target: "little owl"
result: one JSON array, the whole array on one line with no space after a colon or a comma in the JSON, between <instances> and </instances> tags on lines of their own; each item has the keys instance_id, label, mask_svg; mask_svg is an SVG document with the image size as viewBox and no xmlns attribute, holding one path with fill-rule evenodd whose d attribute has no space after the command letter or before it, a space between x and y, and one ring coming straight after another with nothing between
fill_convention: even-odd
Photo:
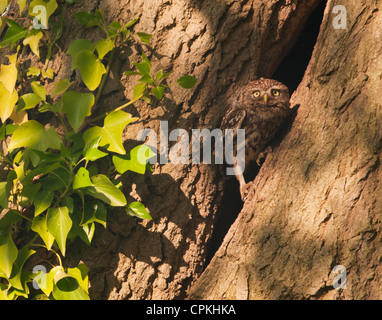
<instances>
[{"instance_id":1,"label":"little owl","mask_svg":"<svg viewBox=\"0 0 382 320\"><path fill-rule=\"evenodd\" d=\"M249 82L244 89L236 98L222 120L221 127L222 130L229 129L233 129L235 134L237 129L245 129L245 167L247 168L250 163L258 159L264 149L273 137L285 119L290 114L289 91L287 87L281 83L275 80L261 78L261 79ZM242 171L237 162L234 165L235 174L240 184L240 192L243 202L248 194L249 188L252 183L246 184ZM234 138L235 143L238 139Z\"/></svg>"}]
</instances>

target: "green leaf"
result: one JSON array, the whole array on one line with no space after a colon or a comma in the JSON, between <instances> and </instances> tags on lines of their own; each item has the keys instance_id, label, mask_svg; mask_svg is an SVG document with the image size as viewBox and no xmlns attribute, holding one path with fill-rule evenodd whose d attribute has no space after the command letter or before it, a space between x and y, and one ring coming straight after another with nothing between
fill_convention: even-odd
<instances>
[{"instance_id":1,"label":"green leaf","mask_svg":"<svg viewBox=\"0 0 382 320\"><path fill-rule=\"evenodd\" d=\"M40 166L33 170L28 172L26 176L19 181L24 185L32 182L34 178L40 175L45 175L50 173L56 170L61 167L61 166L60 162L53 162L53 163L49 165L40 158L38 153L35 152L35 150L28 149L24 151L23 157L25 161L28 161L25 155L28 154L27 158L28 157L33 153L38 157L38 163ZM46 187L44 184L44 189L47 190L45 187Z\"/></svg>"},{"instance_id":2,"label":"green leaf","mask_svg":"<svg viewBox=\"0 0 382 320\"><path fill-rule=\"evenodd\" d=\"M143 82L147 84L150 84L154 82L153 78L149 75L144 75L138 80L141 82Z\"/></svg>"},{"instance_id":3,"label":"green leaf","mask_svg":"<svg viewBox=\"0 0 382 320\"><path fill-rule=\"evenodd\" d=\"M109 28L116 30L117 32L120 31L121 27L122 28L121 24L117 21L113 21L115 22L110 23L108 27Z\"/></svg>"},{"instance_id":4,"label":"green leaf","mask_svg":"<svg viewBox=\"0 0 382 320\"><path fill-rule=\"evenodd\" d=\"M18 251L10 233L0 237L0 270L9 278L10 278L12 270L13 264L16 260L18 255Z\"/></svg>"},{"instance_id":5,"label":"green leaf","mask_svg":"<svg viewBox=\"0 0 382 320\"><path fill-rule=\"evenodd\" d=\"M101 137L99 145L107 148L108 151L115 152L121 154L126 154L122 141L122 136L124 129L128 124L137 120L139 118L134 118L129 114L120 110L118 110L110 113L105 119L103 128L98 127L94 127L87 130L84 134L84 138L86 145L90 144L94 140Z\"/></svg>"},{"instance_id":6,"label":"green leaf","mask_svg":"<svg viewBox=\"0 0 382 320\"><path fill-rule=\"evenodd\" d=\"M95 126L91 128L87 129L83 135L83 141L85 142L85 146L90 146L92 142L96 140L99 141L102 137L103 132L103 128L96 126Z\"/></svg>"},{"instance_id":7,"label":"green leaf","mask_svg":"<svg viewBox=\"0 0 382 320\"><path fill-rule=\"evenodd\" d=\"M82 167L78 170L78 171L74 179L73 186L73 190L89 187L93 185L92 181L90 179L90 175L88 170Z\"/></svg>"},{"instance_id":8,"label":"green leaf","mask_svg":"<svg viewBox=\"0 0 382 320\"><path fill-rule=\"evenodd\" d=\"M8 182L0 182L0 205L2 208L7 209L8 207L8 200L10 196L10 189L11 189Z\"/></svg>"},{"instance_id":9,"label":"green leaf","mask_svg":"<svg viewBox=\"0 0 382 320\"><path fill-rule=\"evenodd\" d=\"M43 104L39 109L40 114L41 113L49 111L53 112L58 113L58 114L62 112L62 104L63 106L62 100L60 100L56 103L52 105L51 105L47 103Z\"/></svg>"},{"instance_id":10,"label":"green leaf","mask_svg":"<svg viewBox=\"0 0 382 320\"><path fill-rule=\"evenodd\" d=\"M146 75L150 76L151 66L149 64L145 63L133 63L133 66L134 64L142 75Z\"/></svg>"},{"instance_id":11,"label":"green leaf","mask_svg":"<svg viewBox=\"0 0 382 320\"><path fill-rule=\"evenodd\" d=\"M38 151L40 148L40 144L41 140L45 133L45 129L38 121L32 120L25 123L18 128L14 133L10 144L8 148L9 152L10 151L17 148L26 147L36 148ZM44 149L40 151L45 151Z\"/></svg>"},{"instance_id":12,"label":"green leaf","mask_svg":"<svg viewBox=\"0 0 382 320\"><path fill-rule=\"evenodd\" d=\"M14 288L23 291L26 289L26 282L29 280L25 277L23 277L23 274L22 269L27 259L35 253L37 251L31 250L30 251L29 246L25 246L18 252L18 256L14 264L9 282Z\"/></svg>"},{"instance_id":13,"label":"green leaf","mask_svg":"<svg viewBox=\"0 0 382 320\"><path fill-rule=\"evenodd\" d=\"M177 81L181 87L182 86L183 88L190 89L195 86L196 82L197 84L197 79L194 77L187 75L185 75L183 76L177 80Z\"/></svg>"},{"instance_id":14,"label":"green leaf","mask_svg":"<svg viewBox=\"0 0 382 320\"><path fill-rule=\"evenodd\" d=\"M16 129L13 135L10 143L8 147L8 152L17 148L28 147L37 150L42 151L46 151L48 148L59 149L62 143L61 139L52 127L47 130L38 122L34 120L32 120L22 124L19 128Z\"/></svg>"},{"instance_id":15,"label":"green leaf","mask_svg":"<svg viewBox=\"0 0 382 320\"><path fill-rule=\"evenodd\" d=\"M31 275L31 279L35 281L35 282L44 293L47 297L49 297L53 290L54 284L54 278L57 273L61 270L61 266L57 266L53 268L47 273L43 272L44 271L39 271Z\"/></svg>"},{"instance_id":16,"label":"green leaf","mask_svg":"<svg viewBox=\"0 0 382 320\"><path fill-rule=\"evenodd\" d=\"M103 152L98 149L99 143L101 139L101 137L99 137L95 139L84 149L84 159L87 161L95 161L108 155L107 153Z\"/></svg>"},{"instance_id":17,"label":"green leaf","mask_svg":"<svg viewBox=\"0 0 382 320\"><path fill-rule=\"evenodd\" d=\"M20 15L26 6L28 0L17 0L19 7L20 11Z\"/></svg>"},{"instance_id":18,"label":"green leaf","mask_svg":"<svg viewBox=\"0 0 382 320\"><path fill-rule=\"evenodd\" d=\"M42 76L45 78L51 79L51 81L54 77L54 70L50 68L49 67L46 71L42 71Z\"/></svg>"},{"instance_id":19,"label":"green leaf","mask_svg":"<svg viewBox=\"0 0 382 320\"><path fill-rule=\"evenodd\" d=\"M54 236L49 233L47 225L47 216L43 215L38 215L33 219L33 223L32 224L31 229L39 234L41 238L44 242L48 250L50 250L54 242Z\"/></svg>"},{"instance_id":20,"label":"green leaf","mask_svg":"<svg viewBox=\"0 0 382 320\"><path fill-rule=\"evenodd\" d=\"M124 73L126 76L137 75L141 75L141 73L134 71L127 71Z\"/></svg>"},{"instance_id":21,"label":"green leaf","mask_svg":"<svg viewBox=\"0 0 382 320\"><path fill-rule=\"evenodd\" d=\"M7 125L6 126L6 135L12 135L14 132L19 126L18 124L9 124Z\"/></svg>"},{"instance_id":22,"label":"green leaf","mask_svg":"<svg viewBox=\"0 0 382 320\"><path fill-rule=\"evenodd\" d=\"M84 39L76 39L78 40L74 40L70 45L67 51L67 54L71 55L73 59L78 53L85 50L93 53L95 49L95 44L92 42L88 40ZM73 70L77 67L72 65L72 70Z\"/></svg>"},{"instance_id":23,"label":"green leaf","mask_svg":"<svg viewBox=\"0 0 382 320\"><path fill-rule=\"evenodd\" d=\"M35 150L45 151L49 148L60 150L60 149L62 145L62 141L60 137L55 130L55 128L54 127L50 127L45 133L42 140L41 147L40 149L35 148L37 149Z\"/></svg>"},{"instance_id":24,"label":"green leaf","mask_svg":"<svg viewBox=\"0 0 382 320\"><path fill-rule=\"evenodd\" d=\"M153 220L152 219L152 218L147 210L143 204L139 202L132 202L134 203L130 203L126 208L126 212L130 215L135 216L141 219Z\"/></svg>"},{"instance_id":25,"label":"green leaf","mask_svg":"<svg viewBox=\"0 0 382 320\"><path fill-rule=\"evenodd\" d=\"M139 84L134 87L134 95L133 100L135 101L141 98L144 94L146 90L147 84L145 83L141 83L143 84Z\"/></svg>"},{"instance_id":26,"label":"green leaf","mask_svg":"<svg viewBox=\"0 0 382 320\"><path fill-rule=\"evenodd\" d=\"M31 84L32 89L34 93L40 97L43 101L46 101L46 90L44 86L39 83L41 82L33 81Z\"/></svg>"},{"instance_id":27,"label":"green leaf","mask_svg":"<svg viewBox=\"0 0 382 320\"><path fill-rule=\"evenodd\" d=\"M37 193L34 199L35 212L35 216L38 216L50 207L53 201L54 195L55 194L51 191L39 191L41 192Z\"/></svg>"},{"instance_id":28,"label":"green leaf","mask_svg":"<svg viewBox=\"0 0 382 320\"><path fill-rule=\"evenodd\" d=\"M89 224L78 226L77 235L83 242L89 246L90 246L95 232L95 223L91 223Z\"/></svg>"},{"instance_id":29,"label":"green leaf","mask_svg":"<svg viewBox=\"0 0 382 320\"><path fill-rule=\"evenodd\" d=\"M12 225L13 224L18 223L21 219L21 217L18 212L14 210L9 210L11 211L6 212L4 216L0 219L0 236L5 236L3 235L8 234L9 229Z\"/></svg>"},{"instance_id":30,"label":"green leaf","mask_svg":"<svg viewBox=\"0 0 382 320\"><path fill-rule=\"evenodd\" d=\"M123 193L111 182L107 176L103 175L98 175L91 178L94 187L86 189L86 193L87 193L93 197L99 199L112 206L117 207L124 207L127 203L126 199Z\"/></svg>"},{"instance_id":31,"label":"green leaf","mask_svg":"<svg viewBox=\"0 0 382 320\"><path fill-rule=\"evenodd\" d=\"M8 24L9 28L5 36L3 41L0 44L1 47L5 47L6 45L11 44L11 48L13 48L17 41L28 36L28 32L27 28L25 28L21 27L18 23L13 20L9 19L6 19Z\"/></svg>"},{"instance_id":32,"label":"green leaf","mask_svg":"<svg viewBox=\"0 0 382 320\"><path fill-rule=\"evenodd\" d=\"M24 207L34 202L34 198L40 189L41 187L42 186L38 183L35 184L30 184L24 185L23 189L20 195L20 199L19 201L21 206ZM22 177L19 177L19 181L20 180L24 177L24 173L22 173Z\"/></svg>"},{"instance_id":33,"label":"green leaf","mask_svg":"<svg viewBox=\"0 0 382 320\"><path fill-rule=\"evenodd\" d=\"M72 91L68 91L63 96L63 108L62 110L64 114L66 114L68 121L73 128L76 133L85 120L87 116L91 116L91 109L95 102L95 98L93 94L89 93L82 94L78 92Z\"/></svg>"},{"instance_id":34,"label":"green leaf","mask_svg":"<svg viewBox=\"0 0 382 320\"><path fill-rule=\"evenodd\" d=\"M101 21L104 20L104 10L102 9L97 8L95 11L95 14L94 14L97 19Z\"/></svg>"},{"instance_id":35,"label":"green leaf","mask_svg":"<svg viewBox=\"0 0 382 320\"><path fill-rule=\"evenodd\" d=\"M57 97L65 93L73 83L74 82L70 82L68 79L64 79L57 82L55 82L52 88L51 92L51 96L53 97Z\"/></svg>"},{"instance_id":36,"label":"green leaf","mask_svg":"<svg viewBox=\"0 0 382 320\"><path fill-rule=\"evenodd\" d=\"M6 88L2 82L0 82L0 117L2 122L5 123L5 122L12 114L15 108L15 106L18 100L18 95L16 90L14 90L11 94Z\"/></svg>"},{"instance_id":37,"label":"green leaf","mask_svg":"<svg viewBox=\"0 0 382 320\"><path fill-rule=\"evenodd\" d=\"M30 93L22 96L20 99L17 109L18 112L22 110L32 109L33 108L41 102L42 100L40 96L34 93Z\"/></svg>"},{"instance_id":38,"label":"green leaf","mask_svg":"<svg viewBox=\"0 0 382 320\"><path fill-rule=\"evenodd\" d=\"M135 18L127 23L128 24L126 24L122 27L128 29L130 28L139 21L139 17Z\"/></svg>"},{"instance_id":39,"label":"green leaf","mask_svg":"<svg viewBox=\"0 0 382 320\"><path fill-rule=\"evenodd\" d=\"M78 210L72 214L73 226L67 238L74 239L78 237L85 243L90 246L95 230L95 223L91 222L89 223L83 222L87 219L85 218L86 213L85 209L89 202L95 201L90 198L84 199L84 194L82 190L75 193L81 198L82 204L85 208Z\"/></svg>"},{"instance_id":40,"label":"green leaf","mask_svg":"<svg viewBox=\"0 0 382 320\"><path fill-rule=\"evenodd\" d=\"M163 69L162 69L158 71L156 75L156 79L161 80L166 78L174 71L167 72L169 73L164 73Z\"/></svg>"},{"instance_id":41,"label":"green leaf","mask_svg":"<svg viewBox=\"0 0 382 320\"><path fill-rule=\"evenodd\" d=\"M63 199L62 204L64 206L68 208L70 214L72 214L74 209L74 201L72 197L65 197L65 199Z\"/></svg>"},{"instance_id":42,"label":"green leaf","mask_svg":"<svg viewBox=\"0 0 382 320\"><path fill-rule=\"evenodd\" d=\"M150 41L152 36L153 35L145 33L141 32L137 32L137 34L142 42L146 43L147 45Z\"/></svg>"},{"instance_id":43,"label":"green leaf","mask_svg":"<svg viewBox=\"0 0 382 320\"><path fill-rule=\"evenodd\" d=\"M33 0L30 4L28 10L29 15L33 16L31 17L36 17L43 13L39 10L36 10L39 8L36 6L41 6L45 7L46 11L46 21L49 21L50 16L54 13L58 6L56 0L50 0L46 2L42 0ZM46 24L45 29L49 28ZM43 22L42 20L41 23Z\"/></svg>"},{"instance_id":44,"label":"green leaf","mask_svg":"<svg viewBox=\"0 0 382 320\"><path fill-rule=\"evenodd\" d=\"M60 207L58 208L52 208L48 210L47 217L47 223L48 231L55 239L64 257L65 256L66 246L66 242L67 236L72 226L72 221L69 215L69 211L67 207Z\"/></svg>"},{"instance_id":45,"label":"green leaf","mask_svg":"<svg viewBox=\"0 0 382 320\"><path fill-rule=\"evenodd\" d=\"M79 22L81 24L87 28L98 25L98 19L96 19L92 13L88 11L82 11L84 12L79 12L75 14L75 17Z\"/></svg>"},{"instance_id":46,"label":"green leaf","mask_svg":"<svg viewBox=\"0 0 382 320\"><path fill-rule=\"evenodd\" d=\"M68 170L60 166L60 167L52 172L46 176L40 179L41 184L44 186L44 190L49 191L59 191L63 189L69 185L70 183L71 178L69 173Z\"/></svg>"},{"instance_id":47,"label":"green leaf","mask_svg":"<svg viewBox=\"0 0 382 320\"><path fill-rule=\"evenodd\" d=\"M87 293L79 284L76 278L70 276L62 271L58 271L54 278L54 285L52 293L55 300L60 300L91 300L90 299Z\"/></svg>"},{"instance_id":48,"label":"green leaf","mask_svg":"<svg viewBox=\"0 0 382 320\"><path fill-rule=\"evenodd\" d=\"M137 166L146 166L148 162L152 157L156 156L156 153L152 151L150 147L146 145L141 145L134 148L130 151L130 158L132 162L132 166L130 170L140 173L144 174L146 172L142 169L144 168L137 170L132 170Z\"/></svg>"},{"instance_id":49,"label":"green leaf","mask_svg":"<svg viewBox=\"0 0 382 320\"><path fill-rule=\"evenodd\" d=\"M83 233L78 235L80 236L80 237L86 244L90 245L94 235L95 231L95 223L90 223L81 226Z\"/></svg>"},{"instance_id":50,"label":"green leaf","mask_svg":"<svg viewBox=\"0 0 382 320\"><path fill-rule=\"evenodd\" d=\"M7 90L11 93L13 93L14 92L18 74L17 65L16 66L17 57L17 53L13 55L7 56L11 64L7 65L1 65L0 80L4 85Z\"/></svg>"},{"instance_id":51,"label":"green leaf","mask_svg":"<svg viewBox=\"0 0 382 320\"><path fill-rule=\"evenodd\" d=\"M106 72L106 68L92 52L87 50L83 50L76 55L74 59L76 67L79 69L83 81L90 91L96 90L100 84L103 76Z\"/></svg>"},{"instance_id":52,"label":"green leaf","mask_svg":"<svg viewBox=\"0 0 382 320\"><path fill-rule=\"evenodd\" d=\"M0 14L2 15L5 11L8 5L9 1L10 0L0 0Z\"/></svg>"},{"instance_id":53,"label":"green leaf","mask_svg":"<svg viewBox=\"0 0 382 320\"><path fill-rule=\"evenodd\" d=\"M2 283L0 283L0 300L4 301L8 301L12 299L10 298L12 297L8 296L8 285L6 285Z\"/></svg>"},{"instance_id":54,"label":"green leaf","mask_svg":"<svg viewBox=\"0 0 382 320\"><path fill-rule=\"evenodd\" d=\"M25 38L23 42L24 46L29 45L31 49L31 50L36 56L40 57L39 50L39 44L42 37L43 37L43 33L41 31L36 34L32 34Z\"/></svg>"},{"instance_id":55,"label":"green leaf","mask_svg":"<svg viewBox=\"0 0 382 320\"><path fill-rule=\"evenodd\" d=\"M123 146L122 141L122 135L125 127L132 122L136 121L139 118L133 118L130 114L120 110L111 112L105 119L100 145L103 146L108 145L107 150L121 154L125 154L126 152Z\"/></svg>"},{"instance_id":56,"label":"green leaf","mask_svg":"<svg viewBox=\"0 0 382 320\"><path fill-rule=\"evenodd\" d=\"M41 70L37 67L30 67L27 72L27 76L39 76L41 74Z\"/></svg>"},{"instance_id":57,"label":"green leaf","mask_svg":"<svg viewBox=\"0 0 382 320\"><path fill-rule=\"evenodd\" d=\"M70 276L76 279L82 289L87 293L88 293L88 272L89 270L84 263L80 263L76 268L68 268L67 273Z\"/></svg>"},{"instance_id":58,"label":"green leaf","mask_svg":"<svg viewBox=\"0 0 382 320\"><path fill-rule=\"evenodd\" d=\"M103 203L97 200L91 200L85 202L84 214L83 223L81 224L86 225L96 222L102 224L106 229L106 225L107 211Z\"/></svg>"},{"instance_id":59,"label":"green leaf","mask_svg":"<svg viewBox=\"0 0 382 320\"><path fill-rule=\"evenodd\" d=\"M127 156L122 156L118 155L114 156L112 160L115 166L118 173L122 174L129 170L141 174L145 174L147 165L147 163L152 157L156 155L151 149L151 148L146 145L140 145L131 150Z\"/></svg>"},{"instance_id":60,"label":"green leaf","mask_svg":"<svg viewBox=\"0 0 382 320\"><path fill-rule=\"evenodd\" d=\"M4 122L0 128L0 140L4 140L6 136L6 125Z\"/></svg>"},{"instance_id":61,"label":"green leaf","mask_svg":"<svg viewBox=\"0 0 382 320\"><path fill-rule=\"evenodd\" d=\"M115 44L115 40L110 39L106 38L99 41L96 45L96 49L98 53L98 57L102 60L106 55L107 54L114 49Z\"/></svg>"},{"instance_id":62,"label":"green leaf","mask_svg":"<svg viewBox=\"0 0 382 320\"><path fill-rule=\"evenodd\" d=\"M153 93L157 100L161 100L163 98L164 92L166 87L164 86L157 86L152 89L152 93Z\"/></svg>"}]
</instances>

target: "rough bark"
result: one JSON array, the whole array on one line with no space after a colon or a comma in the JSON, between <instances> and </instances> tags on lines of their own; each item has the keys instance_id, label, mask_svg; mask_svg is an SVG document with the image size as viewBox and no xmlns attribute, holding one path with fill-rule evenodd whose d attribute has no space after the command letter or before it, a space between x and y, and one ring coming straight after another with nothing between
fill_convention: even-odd
<instances>
[{"instance_id":1,"label":"rough bark","mask_svg":"<svg viewBox=\"0 0 382 320\"><path fill-rule=\"evenodd\" d=\"M152 59L153 68L157 70L161 68L175 70L168 82L172 91L163 105L148 105L140 102L126 110L141 119L135 124L129 126L125 137L127 141L135 140L141 128L150 128L159 133L159 121L164 120L169 121L169 129L216 128L228 106L227 101L236 88L255 78L271 76L284 56L293 45L311 12L320 1L221 0L217 1L169 0L108 0L98 1L81 0L67 12L66 29L60 45L65 51L73 38L87 38L94 41L100 39L101 33L85 31L72 17L75 12L94 9L97 5L105 11L108 22L117 20L124 23L140 15L140 22L135 29L153 34L151 46L144 49ZM155 165L153 175L140 176L131 174L126 176L127 185L132 184L132 188L124 191L130 198L140 200L148 207L153 218L152 222L140 222L117 211L109 215L108 228L97 230L93 245L89 248L76 241L71 247L72 254L68 260L73 263L83 260L90 269L91 297L98 299L177 299L186 297L186 292L202 272L208 241L211 236L216 215L222 196L222 180L216 167L208 165L167 165ZM118 53L97 112L113 109L131 99L135 82L122 76L122 72L130 69L133 62L138 61L140 47ZM58 52L52 67L61 78L71 76L70 59L63 52ZM174 85L176 79L183 74L191 74L198 78L198 85L189 92ZM262 171L271 170L278 157L273 164L268 162ZM254 229L247 224L246 233ZM217 274L225 271L225 267L221 267ZM277 192L271 197L276 201ZM256 197L261 196L260 187ZM237 253L246 251L242 248Z\"/></svg>"},{"instance_id":2,"label":"rough bark","mask_svg":"<svg viewBox=\"0 0 382 320\"><path fill-rule=\"evenodd\" d=\"M264 164L254 182L255 195L245 205L239 217L228 233L222 245L208 267L188 295L191 299L381 299L381 214L382 204L380 195L382 173L380 165L382 134L381 120L382 60L382 18L380 1L360 1L346 2L348 21L348 30L335 30L332 23L335 16L332 12L335 1L328 1L318 40L311 60L302 82L292 98L293 104L300 104L297 115L289 132ZM332 270L335 265L345 265L347 273L347 288L336 290L333 286L334 274Z\"/></svg>"}]
</instances>

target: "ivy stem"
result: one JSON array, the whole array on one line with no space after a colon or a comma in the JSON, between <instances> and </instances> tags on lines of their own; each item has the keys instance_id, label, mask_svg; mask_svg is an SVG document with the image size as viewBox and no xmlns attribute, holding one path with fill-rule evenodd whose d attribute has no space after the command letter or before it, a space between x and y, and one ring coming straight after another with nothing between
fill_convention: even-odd
<instances>
[{"instance_id":1,"label":"ivy stem","mask_svg":"<svg viewBox=\"0 0 382 320\"><path fill-rule=\"evenodd\" d=\"M127 103L113 110L114 111L118 111L123 109L133 104L141 98L142 98L144 94L141 94L141 95Z\"/></svg>"},{"instance_id":2,"label":"ivy stem","mask_svg":"<svg viewBox=\"0 0 382 320\"><path fill-rule=\"evenodd\" d=\"M60 267L63 271L63 266L61 257L60 256L55 250L51 249L50 250L45 246L47 245L37 244L31 244L31 246L40 247L44 248L49 251L53 252L57 257L60 265Z\"/></svg>"},{"instance_id":3,"label":"ivy stem","mask_svg":"<svg viewBox=\"0 0 382 320\"><path fill-rule=\"evenodd\" d=\"M112 112L121 110L133 104L138 100L143 97L143 94L141 94L141 95L125 104L113 110L114 111ZM106 113L99 116L93 119L91 119L91 122L96 122L106 117L110 112L106 112Z\"/></svg>"},{"instance_id":4,"label":"ivy stem","mask_svg":"<svg viewBox=\"0 0 382 320\"><path fill-rule=\"evenodd\" d=\"M34 221L29 218L25 216L17 210L14 211L14 212L23 218L27 220L29 220L27 221L34 223L32 222Z\"/></svg>"}]
</instances>

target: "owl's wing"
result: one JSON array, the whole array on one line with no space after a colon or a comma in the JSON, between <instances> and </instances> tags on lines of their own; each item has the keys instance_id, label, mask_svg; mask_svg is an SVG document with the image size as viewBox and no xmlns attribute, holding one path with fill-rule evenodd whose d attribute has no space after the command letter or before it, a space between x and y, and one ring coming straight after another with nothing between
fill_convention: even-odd
<instances>
[{"instance_id":1,"label":"owl's wing","mask_svg":"<svg viewBox=\"0 0 382 320\"><path fill-rule=\"evenodd\" d=\"M220 128L223 130L229 129L233 129L234 131L234 135L236 136L237 129L238 129L242 128L242 125L246 117L246 110L243 108L234 108L228 112L224 117L221 124Z\"/></svg>"}]
</instances>

